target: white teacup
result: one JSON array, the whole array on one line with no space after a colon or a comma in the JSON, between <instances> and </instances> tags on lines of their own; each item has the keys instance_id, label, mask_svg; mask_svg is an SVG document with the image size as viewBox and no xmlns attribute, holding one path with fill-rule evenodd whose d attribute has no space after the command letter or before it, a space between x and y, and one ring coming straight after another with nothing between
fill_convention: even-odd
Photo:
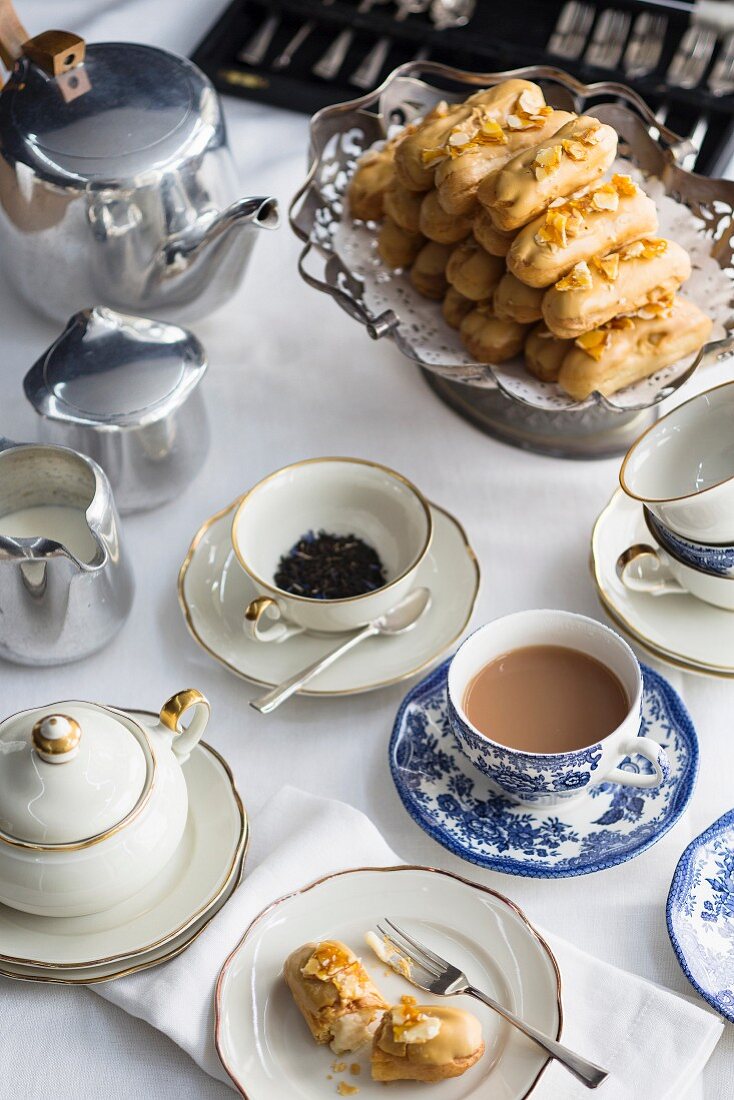
<instances>
[{"instance_id":1,"label":"white teacup","mask_svg":"<svg viewBox=\"0 0 734 1100\"><path fill-rule=\"evenodd\" d=\"M298 632L346 632L366 625L398 604L415 584L417 571L430 546L434 527L429 505L416 487L401 475L382 465L357 459L332 457L307 460L282 468L261 481L242 497L233 517L231 537L236 556L259 594L245 609L245 629L249 636L258 641L282 641ZM355 535L375 549L383 565L388 583L372 592L341 599L317 599L289 593L276 586L273 579L280 559L306 532L322 530L332 533Z\"/></svg>"},{"instance_id":2,"label":"white teacup","mask_svg":"<svg viewBox=\"0 0 734 1100\"><path fill-rule=\"evenodd\" d=\"M620 484L627 495L644 503L661 523L675 533L706 544L727 544L734 541L734 383L729 382L700 394L669 412L639 438L627 453L620 471Z\"/></svg>"},{"instance_id":3,"label":"white teacup","mask_svg":"<svg viewBox=\"0 0 734 1100\"><path fill-rule=\"evenodd\" d=\"M734 611L734 577L716 575L704 572L685 563L671 552L660 547L647 544L636 544L622 553L616 564L617 575L628 590L657 596L689 594L705 602L726 610Z\"/></svg>"},{"instance_id":4,"label":"white teacup","mask_svg":"<svg viewBox=\"0 0 734 1100\"><path fill-rule=\"evenodd\" d=\"M449 719L462 751L496 788L518 802L546 806L562 804L604 781L640 788L658 787L669 774L669 762L664 749L652 739L640 736L642 689L642 676L639 664L629 645L611 629L585 616L558 610L533 610L519 612L490 622L468 637L451 660L448 676ZM541 645L560 646L581 651L605 665L621 681L630 707L622 723L604 739L581 749L567 752L531 753L496 742L471 723L463 706L467 688L479 671L493 660L521 647ZM641 755L653 765L652 774L618 766L625 758Z\"/></svg>"}]
</instances>

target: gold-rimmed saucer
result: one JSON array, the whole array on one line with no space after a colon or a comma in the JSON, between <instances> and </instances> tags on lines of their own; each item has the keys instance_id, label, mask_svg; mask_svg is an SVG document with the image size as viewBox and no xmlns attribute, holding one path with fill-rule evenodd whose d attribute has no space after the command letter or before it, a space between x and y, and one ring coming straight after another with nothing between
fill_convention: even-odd
<instances>
[{"instance_id":1,"label":"gold-rimmed saucer","mask_svg":"<svg viewBox=\"0 0 734 1100\"><path fill-rule=\"evenodd\" d=\"M201 742L183 767L189 793L189 812L185 831L177 852L154 882L130 899L102 913L82 917L49 919L0 906L0 972L10 977L77 984L106 980L154 965L178 954L193 941L229 897L241 878L249 833L248 819L227 764L214 749ZM137 712L135 717L143 721L153 716Z\"/></svg>"},{"instance_id":2,"label":"gold-rimmed saucer","mask_svg":"<svg viewBox=\"0 0 734 1100\"><path fill-rule=\"evenodd\" d=\"M261 686L274 686L325 654L334 644L334 636L300 634L279 645L252 641L243 630L243 611L257 591L238 563L230 540L231 516L238 505L239 499L205 521L195 536L180 571L178 583L179 600L187 626L199 646L235 674ZM448 511L430 503L434 532L432 544L416 574L416 585L430 588L433 602L417 630L389 639L371 639L320 675L303 694L321 697L349 695L377 689L411 678L430 668L461 636L469 623L479 590L480 572L477 558L460 523Z\"/></svg>"},{"instance_id":3,"label":"gold-rimmed saucer","mask_svg":"<svg viewBox=\"0 0 734 1100\"><path fill-rule=\"evenodd\" d=\"M591 550L592 573L600 602L615 625L645 651L668 665L693 674L728 679L734 678L734 613L706 603L686 593L662 596L628 590L619 577L616 566L618 558L632 545L651 542L641 503L631 499L619 488L596 521L592 535Z\"/></svg>"}]
</instances>

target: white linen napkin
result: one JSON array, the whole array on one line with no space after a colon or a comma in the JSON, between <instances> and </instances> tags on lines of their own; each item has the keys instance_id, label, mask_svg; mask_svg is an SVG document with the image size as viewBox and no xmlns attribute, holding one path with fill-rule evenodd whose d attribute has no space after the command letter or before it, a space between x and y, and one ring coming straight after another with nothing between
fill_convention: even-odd
<instances>
[{"instance_id":1,"label":"white linen napkin","mask_svg":"<svg viewBox=\"0 0 734 1100\"><path fill-rule=\"evenodd\" d=\"M252 844L243 882L227 904L185 953L165 965L90 989L167 1034L209 1074L230 1084L216 1054L213 1042L213 992L220 967L253 918L272 901L318 877L353 866L388 865L400 862L368 819L353 807L285 786L259 813L252 824ZM681 1098L702 1070L723 1030L723 1021L705 1008L582 952L565 941L545 934L557 958L562 976L565 1043L611 1071L600 1095L606 1100L659 1100ZM534 1095L539 1100L575 1100L590 1094L558 1065L549 1066Z\"/></svg>"}]
</instances>

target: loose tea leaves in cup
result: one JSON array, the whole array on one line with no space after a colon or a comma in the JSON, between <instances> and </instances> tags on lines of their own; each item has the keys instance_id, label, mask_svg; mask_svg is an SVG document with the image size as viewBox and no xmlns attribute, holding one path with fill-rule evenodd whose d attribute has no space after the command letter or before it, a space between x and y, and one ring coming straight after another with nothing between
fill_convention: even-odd
<instances>
[{"instance_id":1,"label":"loose tea leaves in cup","mask_svg":"<svg viewBox=\"0 0 734 1100\"><path fill-rule=\"evenodd\" d=\"M282 590L292 594L314 599L343 599L365 594L382 587L387 583L382 562L374 549L354 534L341 536L320 530L317 534L309 530L288 552L281 557L274 578L275 584Z\"/></svg>"}]
</instances>

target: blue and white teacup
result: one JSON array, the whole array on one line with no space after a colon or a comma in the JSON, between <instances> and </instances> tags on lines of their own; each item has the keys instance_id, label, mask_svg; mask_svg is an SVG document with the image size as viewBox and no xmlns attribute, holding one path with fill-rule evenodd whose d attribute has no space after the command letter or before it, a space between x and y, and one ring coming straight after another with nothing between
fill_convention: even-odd
<instances>
[{"instance_id":1,"label":"blue and white teacup","mask_svg":"<svg viewBox=\"0 0 734 1100\"><path fill-rule=\"evenodd\" d=\"M503 793L519 803L554 806L584 794L591 787L606 781L649 790L662 784L670 773L667 752L656 741L640 735L643 684L640 666L630 646L610 628L585 616L558 610L533 610L520 612L492 621L469 636L453 657L448 672L448 708L451 725L460 747L472 763ZM463 704L469 684L485 665L515 649L540 645L560 646L580 651L604 664L621 682L629 702L628 713L620 725L604 739L576 751L535 754L503 745L477 729L468 718ZM653 768L641 769L631 758L641 755Z\"/></svg>"},{"instance_id":2,"label":"blue and white teacup","mask_svg":"<svg viewBox=\"0 0 734 1100\"><path fill-rule=\"evenodd\" d=\"M677 557L680 561L694 569L716 576L730 578L734 578L734 544L707 544L691 540L672 531L661 523L649 509L645 506L644 513L649 531L662 548Z\"/></svg>"}]
</instances>

